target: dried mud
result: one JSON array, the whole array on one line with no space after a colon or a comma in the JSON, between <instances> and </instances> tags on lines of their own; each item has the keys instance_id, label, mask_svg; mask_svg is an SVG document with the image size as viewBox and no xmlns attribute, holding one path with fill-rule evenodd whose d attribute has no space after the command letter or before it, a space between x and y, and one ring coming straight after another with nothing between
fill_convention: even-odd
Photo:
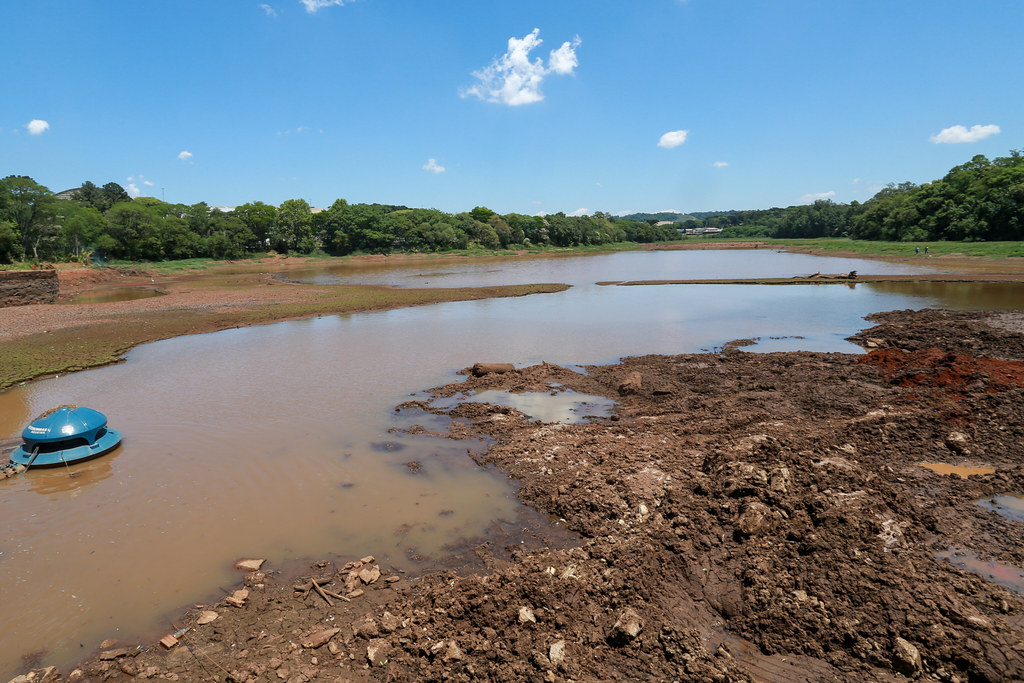
<instances>
[{"instance_id":1,"label":"dried mud","mask_svg":"<svg viewBox=\"0 0 1024 683\"><path fill-rule=\"evenodd\" d=\"M453 436L488 435L495 443L479 460L521 482L520 499L579 535L568 549L503 547L498 540L476 546L477 570L440 572L413 580L372 562L345 568L326 563L308 570L334 595L357 595L349 600L322 597L309 583L265 571L249 574L243 607L224 602L195 608L174 625L188 629L171 648L118 643L89 660L62 680L137 678L234 681L537 680L861 681L868 680L1012 681L1024 679L1024 585L1013 583L1014 569L1024 568L1024 525L975 503L991 496L1024 492L1024 315L929 311L881 313L857 341L871 350L865 355L806 353L751 354L731 348L720 354L639 357L580 373L548 364L488 375L434 390L435 396L452 396L472 390L573 391L617 398L616 414L584 424L540 424L510 408L463 402L450 409ZM919 465L925 462L990 466L995 472L966 478L940 475ZM1003 570L1003 584L960 568L945 557L970 558ZM215 610L217 619L199 626L200 614ZM373 581L353 581L365 569ZM431 409L421 401L402 409Z\"/></svg>"}]
</instances>

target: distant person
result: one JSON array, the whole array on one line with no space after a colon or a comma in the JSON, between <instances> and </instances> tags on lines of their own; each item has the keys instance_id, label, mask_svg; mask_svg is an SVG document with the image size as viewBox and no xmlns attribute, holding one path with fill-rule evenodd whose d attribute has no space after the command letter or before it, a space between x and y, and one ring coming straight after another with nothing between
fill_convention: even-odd
<instances>
[{"instance_id":1,"label":"distant person","mask_svg":"<svg viewBox=\"0 0 1024 683\"><path fill-rule=\"evenodd\" d=\"M915 254L919 254L920 250L920 248L919 247L915 247Z\"/></svg>"},{"instance_id":2,"label":"distant person","mask_svg":"<svg viewBox=\"0 0 1024 683\"><path fill-rule=\"evenodd\" d=\"M927 246L925 246L925 254L928 254L929 252L929 247Z\"/></svg>"}]
</instances>

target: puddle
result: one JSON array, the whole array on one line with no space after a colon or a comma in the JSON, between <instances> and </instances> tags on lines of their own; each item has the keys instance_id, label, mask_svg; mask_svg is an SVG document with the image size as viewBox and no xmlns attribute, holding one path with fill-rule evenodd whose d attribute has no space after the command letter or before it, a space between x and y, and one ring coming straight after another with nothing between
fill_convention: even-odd
<instances>
[{"instance_id":1,"label":"puddle","mask_svg":"<svg viewBox=\"0 0 1024 683\"><path fill-rule=\"evenodd\" d=\"M977 501L976 504L988 510L996 512L1008 520L1018 522L1024 522L1024 494L1012 494L1008 495L995 496Z\"/></svg>"},{"instance_id":2,"label":"puddle","mask_svg":"<svg viewBox=\"0 0 1024 683\"><path fill-rule=\"evenodd\" d=\"M1018 594L1024 595L1024 571L1014 566L997 562L981 560L973 552L961 547L953 547L948 550L936 553L937 558L944 559L959 568L981 576Z\"/></svg>"},{"instance_id":3,"label":"puddle","mask_svg":"<svg viewBox=\"0 0 1024 683\"><path fill-rule=\"evenodd\" d=\"M943 476L949 476L956 475L965 479L972 475L983 475L995 473L995 468L986 466L976 466L954 465L943 463L931 463L923 462L918 464Z\"/></svg>"},{"instance_id":4,"label":"puddle","mask_svg":"<svg viewBox=\"0 0 1024 683\"><path fill-rule=\"evenodd\" d=\"M81 292L64 303L71 304L94 304L118 302L160 296L165 294L149 286L125 286L113 288L102 288Z\"/></svg>"},{"instance_id":5,"label":"puddle","mask_svg":"<svg viewBox=\"0 0 1024 683\"><path fill-rule=\"evenodd\" d=\"M529 417L531 421L546 423L581 424L595 418L607 417L611 415L616 401L600 396L580 394L572 391L557 391L553 393L528 392L522 393L512 393L507 391L487 390L461 400L460 402L483 403L516 409Z\"/></svg>"}]
</instances>

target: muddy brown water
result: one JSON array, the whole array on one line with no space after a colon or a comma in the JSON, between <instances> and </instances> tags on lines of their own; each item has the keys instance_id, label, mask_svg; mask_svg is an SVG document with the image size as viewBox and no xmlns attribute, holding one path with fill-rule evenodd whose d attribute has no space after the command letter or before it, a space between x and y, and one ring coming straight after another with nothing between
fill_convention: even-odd
<instances>
[{"instance_id":1,"label":"muddy brown water","mask_svg":"<svg viewBox=\"0 0 1024 683\"><path fill-rule=\"evenodd\" d=\"M827 265L786 259L772 272L769 259L783 255L759 251L756 265L742 252L664 252L598 260L589 256L578 269L563 258L530 265L529 280L575 282L567 292L511 299L453 303L378 313L317 318L167 340L134 349L123 364L42 381L0 393L0 440L16 437L36 414L61 403L86 404L105 413L125 439L117 452L67 470L35 470L0 483L0 678L23 671L23 656L65 667L109 637L132 643L169 632L169 618L193 603L215 599L241 578L230 568L239 557L267 557L271 570L297 558L359 557L368 553L413 575L434 565L449 552L486 539L496 523L514 522L523 511L506 477L477 467L466 452L486 444L388 432L415 424L444 431L437 417L393 410L420 390L452 381L457 370L479 361L568 364L613 362L626 354L699 352L738 338L760 338L750 351L806 350L858 352L843 338L866 326L862 317L874 311L942 305L940 298L860 287L685 286L598 287L595 281L638 279L639 270L660 278L681 278L694 270L694 255L708 254L727 275L745 264L765 276L871 269L845 259L824 259ZM459 265L461 283L502 282L501 263L482 263L476 278ZM508 282L527 276L514 270L524 262L512 262Z\"/></svg>"}]
</instances>

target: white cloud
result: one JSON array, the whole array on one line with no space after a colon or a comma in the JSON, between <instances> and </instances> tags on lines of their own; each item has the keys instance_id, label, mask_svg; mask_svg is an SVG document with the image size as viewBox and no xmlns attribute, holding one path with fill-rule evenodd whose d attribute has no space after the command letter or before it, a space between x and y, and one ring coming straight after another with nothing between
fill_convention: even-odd
<instances>
[{"instance_id":1,"label":"white cloud","mask_svg":"<svg viewBox=\"0 0 1024 683\"><path fill-rule=\"evenodd\" d=\"M724 161L717 161L712 165L716 168L724 168L729 166L729 163Z\"/></svg>"},{"instance_id":2,"label":"white cloud","mask_svg":"<svg viewBox=\"0 0 1024 683\"><path fill-rule=\"evenodd\" d=\"M332 6L343 6L347 2L351 2L355 0L300 0L305 7L308 13L316 13L319 9Z\"/></svg>"},{"instance_id":3,"label":"white cloud","mask_svg":"<svg viewBox=\"0 0 1024 683\"><path fill-rule=\"evenodd\" d=\"M586 208L580 208L566 215L568 216L577 217L581 216L590 215L591 211Z\"/></svg>"},{"instance_id":4,"label":"white cloud","mask_svg":"<svg viewBox=\"0 0 1024 683\"><path fill-rule=\"evenodd\" d=\"M50 124L44 120L35 119L26 124L26 127L30 135L39 135L46 131L50 128Z\"/></svg>"},{"instance_id":5,"label":"white cloud","mask_svg":"<svg viewBox=\"0 0 1024 683\"><path fill-rule=\"evenodd\" d=\"M148 180L144 180L143 183L145 185L150 187L154 186L154 183L153 182Z\"/></svg>"},{"instance_id":6,"label":"white cloud","mask_svg":"<svg viewBox=\"0 0 1024 683\"><path fill-rule=\"evenodd\" d=\"M836 196L836 191L826 191L828 192L804 194L799 201L804 202L811 202L824 199L830 199Z\"/></svg>"},{"instance_id":7,"label":"white cloud","mask_svg":"<svg viewBox=\"0 0 1024 683\"><path fill-rule=\"evenodd\" d=\"M193 154L186 150L182 150L176 157L182 161L189 162L193 161Z\"/></svg>"},{"instance_id":8,"label":"white cloud","mask_svg":"<svg viewBox=\"0 0 1024 683\"><path fill-rule=\"evenodd\" d=\"M265 11L266 15L277 19L277 13L271 5L267 4L261 4L260 7Z\"/></svg>"},{"instance_id":9,"label":"white cloud","mask_svg":"<svg viewBox=\"0 0 1024 683\"><path fill-rule=\"evenodd\" d=\"M140 196L141 192L137 186L133 183L129 183L125 188L127 192L132 198L136 198Z\"/></svg>"},{"instance_id":10,"label":"white cloud","mask_svg":"<svg viewBox=\"0 0 1024 683\"><path fill-rule=\"evenodd\" d=\"M575 50L581 43L581 38L577 35L571 43L568 41L564 42L561 47L550 52L549 61L549 70L559 75L571 75L578 65L578 61Z\"/></svg>"},{"instance_id":11,"label":"white cloud","mask_svg":"<svg viewBox=\"0 0 1024 683\"><path fill-rule=\"evenodd\" d=\"M662 135L658 143L658 146L663 148L670 149L681 145L686 141L689 131L687 130L678 130L668 132Z\"/></svg>"},{"instance_id":12,"label":"white cloud","mask_svg":"<svg viewBox=\"0 0 1024 683\"><path fill-rule=\"evenodd\" d=\"M937 144L951 144L977 142L984 139L1001 132L999 125L975 125L968 129L962 125L956 125L951 127L944 129L937 134L930 136L930 142Z\"/></svg>"},{"instance_id":13,"label":"white cloud","mask_svg":"<svg viewBox=\"0 0 1024 683\"><path fill-rule=\"evenodd\" d=\"M578 64L575 50L582 43L578 36L571 42L564 42L560 48L549 53L548 66L544 66L543 58L530 59L530 52L541 45L543 41L539 37L539 29L535 28L532 32L521 39L509 38L507 53L494 59L491 64L471 74L480 82L463 90L461 97L475 96L482 100L514 106L538 102L545 98L539 89L548 74L571 75Z\"/></svg>"},{"instance_id":14,"label":"white cloud","mask_svg":"<svg viewBox=\"0 0 1024 683\"><path fill-rule=\"evenodd\" d=\"M437 163L435 158L430 158L427 163L422 166L422 169L433 173L438 174L442 173L446 171L445 167L438 164Z\"/></svg>"},{"instance_id":15,"label":"white cloud","mask_svg":"<svg viewBox=\"0 0 1024 683\"><path fill-rule=\"evenodd\" d=\"M861 182L861 178L857 177L852 180L852 184L858 184Z\"/></svg>"}]
</instances>

